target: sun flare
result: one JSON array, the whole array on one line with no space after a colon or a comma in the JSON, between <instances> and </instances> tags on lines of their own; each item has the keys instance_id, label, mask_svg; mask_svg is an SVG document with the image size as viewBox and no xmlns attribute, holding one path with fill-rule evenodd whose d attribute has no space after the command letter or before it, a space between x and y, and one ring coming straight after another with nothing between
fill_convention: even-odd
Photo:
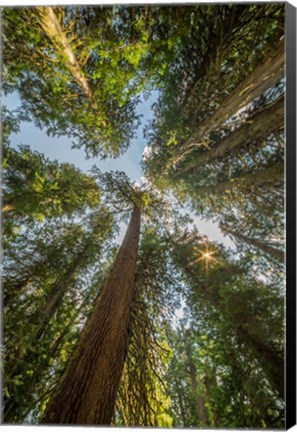
<instances>
[{"instance_id":1,"label":"sun flare","mask_svg":"<svg viewBox=\"0 0 297 432\"><path fill-rule=\"evenodd\" d=\"M195 260L190 263L193 264L200 262L204 262L206 275L207 274L208 274L209 265L212 263L219 263L220 261L215 257L216 251L215 249L210 249L208 244L206 244L204 250L199 248L196 246L194 246L195 255L197 256Z\"/></svg>"}]
</instances>

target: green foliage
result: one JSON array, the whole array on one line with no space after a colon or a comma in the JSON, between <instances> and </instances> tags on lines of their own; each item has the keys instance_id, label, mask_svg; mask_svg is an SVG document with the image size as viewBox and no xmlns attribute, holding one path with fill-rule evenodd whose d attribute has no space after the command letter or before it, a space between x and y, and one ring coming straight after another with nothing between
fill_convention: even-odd
<instances>
[{"instance_id":1,"label":"green foliage","mask_svg":"<svg viewBox=\"0 0 297 432\"><path fill-rule=\"evenodd\" d=\"M159 86L164 73L168 69L167 62L179 57L176 48L181 37L188 32L186 25L177 15L174 8L169 9L162 7L150 8L146 7L79 7L72 8L63 7L49 8L41 7L33 8L5 9L3 15L4 69L4 92L17 90L22 100L22 111L29 121L33 119L38 127L45 128L50 136L66 135L74 139L74 147L84 146L90 156L118 156L129 146L139 119L135 112L139 92L151 87L152 78ZM50 13L51 9L56 19L56 27ZM75 60L75 66L69 56L70 50ZM18 57L16 62L14 52L18 52ZM69 50L64 49L67 43Z\"/></svg>"},{"instance_id":2,"label":"green foliage","mask_svg":"<svg viewBox=\"0 0 297 432\"><path fill-rule=\"evenodd\" d=\"M92 170L92 175L98 182L106 203L109 206L117 213L122 214L124 218L134 205L140 209L142 214L150 220L156 223L163 219L163 222L168 215L173 213L169 202L165 199L163 194L156 192L153 188L146 184L145 184L140 187L135 183L132 185L128 177L124 172L116 171L102 173L95 165Z\"/></svg>"},{"instance_id":3,"label":"green foliage","mask_svg":"<svg viewBox=\"0 0 297 432\"><path fill-rule=\"evenodd\" d=\"M34 152L27 146L19 146L18 151L8 146L4 150L3 170L4 198L4 206L3 210L6 212L8 220L12 217L17 218L31 217L41 221L46 217L54 217L76 213L82 213L88 208L95 208L100 203L100 192L94 180L88 176L82 173L72 165L64 163L60 164L56 161L51 161L38 152Z\"/></svg>"},{"instance_id":4,"label":"green foliage","mask_svg":"<svg viewBox=\"0 0 297 432\"><path fill-rule=\"evenodd\" d=\"M275 377L281 375L283 368L283 341L284 299L277 286L266 286L249 275L249 269L231 261L222 249L212 246L213 256L216 260L210 261L207 270L204 260L199 260L200 254L195 251L206 251L206 244L196 233L184 240L181 245L179 242L173 250L175 262L182 273L186 289L185 294L187 307L184 311L183 325L187 325L193 333L193 349L198 382L203 382L202 395L205 399L209 418L209 426L214 427L230 425L248 427L267 427L276 420L281 427L283 419L282 408L282 398L279 392L279 383L271 376L272 369ZM172 375L177 376L176 369L178 369L180 383L176 382L170 389L170 396L184 386L185 375L182 355L177 354L172 365ZM188 412L184 421L176 397L173 409L180 426L192 421L197 423L197 418ZM263 392L263 404L257 406L257 412L254 411L254 400L258 400L259 391ZM173 342L178 337L179 329L176 335L173 331ZM187 407L187 401L186 396L182 403ZM190 381L187 385L190 393ZM269 355L265 356L265 349Z\"/></svg>"},{"instance_id":5,"label":"green foliage","mask_svg":"<svg viewBox=\"0 0 297 432\"><path fill-rule=\"evenodd\" d=\"M150 182L163 191L171 190L179 202L200 217L215 220L230 227L239 226L241 233L247 237L260 239L267 244L275 243L276 249L283 250L284 214L284 188L282 171L272 179L268 171L284 164L284 123L273 130L273 125L260 137L253 140L254 124L246 118L264 110L284 93L284 83L282 79L257 96L248 105L240 107L234 103L228 118L212 123L212 119L225 101L232 101L239 90L239 86L275 48L275 44L282 38L284 30L283 5L223 6L197 8L194 22L204 30L196 37L191 33L192 52L199 52L201 68L197 68L198 60L187 54L179 74L177 69L168 69L158 101L154 108L155 117L146 130L146 136L149 141L147 155L143 162L144 171ZM232 133L244 125L246 120L250 128L238 143L236 149L219 156L211 157L222 142L232 140ZM255 250L255 256L262 273L265 258L260 250ZM199 134L200 128L206 128L206 133ZM204 16L203 25L199 16L200 12ZM241 247L242 254L250 252Z\"/></svg>"},{"instance_id":6,"label":"green foliage","mask_svg":"<svg viewBox=\"0 0 297 432\"><path fill-rule=\"evenodd\" d=\"M174 274L172 274L172 265L169 258L168 250L170 243L162 231L146 226L141 239L131 317L129 346L116 406L115 425L134 426L141 426L168 427L172 426L172 419L169 413L169 408L171 403L166 394L166 388L165 375L172 352L163 329L166 320L173 312L179 300L177 294L179 287ZM166 310L163 309L166 303Z\"/></svg>"},{"instance_id":7,"label":"green foliage","mask_svg":"<svg viewBox=\"0 0 297 432\"><path fill-rule=\"evenodd\" d=\"M65 7L5 8L3 12L4 93L18 91L22 106L12 113L3 108L4 260L4 336L3 340L5 421L9 423L38 423L72 356L83 327L90 316L102 285L113 264L119 246L111 242L118 222L128 217L135 206L140 209L143 220L131 310L128 346L114 413L113 426L239 428L284 428L283 376L284 368L284 322L283 264L265 254L265 245L283 251L284 206L283 193L284 129L282 124L272 125L254 139L254 123L249 121L279 100L285 92L283 78L258 94L245 106L236 100L240 87L273 52L284 34L284 4L234 5L218 5L110 7L77 6ZM84 146L88 156L117 157L128 148L140 119L136 111L138 100L152 90L158 91L158 100L154 107L154 118L144 131L148 143L143 162L146 183L132 184L124 172L103 173L96 166L88 176L71 165L51 161L26 146L11 148L8 135L18 131L20 120L32 121L50 135L71 137L75 147ZM218 222L241 237L234 252L212 243L195 230L189 231L189 219L184 210ZM234 150L214 156L221 143L234 139L234 133L245 125L246 136L237 142ZM229 116L213 120L228 99L232 101ZM262 240L262 248L249 240Z\"/></svg>"},{"instance_id":8,"label":"green foliage","mask_svg":"<svg viewBox=\"0 0 297 432\"><path fill-rule=\"evenodd\" d=\"M4 265L4 300L5 316L4 325L5 335L4 340L5 420L13 423L25 419L36 403L44 402L44 398L60 376L77 341L80 327L91 309L105 274L103 270L105 250L113 231L113 219L107 209L101 208L83 219L80 223L58 222L48 222L28 227L12 241L7 243ZM37 409L38 417L40 413Z\"/></svg>"}]
</instances>

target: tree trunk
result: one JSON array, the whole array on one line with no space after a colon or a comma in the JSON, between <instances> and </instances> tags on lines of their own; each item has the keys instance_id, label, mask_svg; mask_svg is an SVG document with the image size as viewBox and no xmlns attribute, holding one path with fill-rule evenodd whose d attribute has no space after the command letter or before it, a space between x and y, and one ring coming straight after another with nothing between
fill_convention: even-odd
<instances>
[{"instance_id":1,"label":"tree trunk","mask_svg":"<svg viewBox=\"0 0 297 432\"><path fill-rule=\"evenodd\" d=\"M26 393L23 402L14 397L13 389L10 393L11 395L10 400L4 397L5 407L4 413L5 415L5 421L8 423L22 423L32 409L34 402L34 397L36 385L38 384L45 374L50 362L63 347L64 341L75 322L83 309L86 307L90 300L90 294L89 292L67 325L59 336L46 351L46 357L40 363L39 354L30 351L22 362L22 364L16 372L15 370L15 376L19 375L23 375L22 380ZM23 374L24 371L22 366L25 361L27 364L31 363L34 370L34 376L27 376ZM24 411L24 405L28 406L27 411Z\"/></svg>"},{"instance_id":2,"label":"tree trunk","mask_svg":"<svg viewBox=\"0 0 297 432\"><path fill-rule=\"evenodd\" d=\"M259 362L267 373L271 383L279 393L282 398L284 398L284 358L282 357L273 349L267 343L262 341L251 334L245 329L240 326L238 327L237 322L229 322L235 330L239 339L240 339L247 343L254 352ZM200 285L199 289L203 296L223 317L224 315L224 309L223 309L219 299L214 297L212 293L208 291L206 285ZM195 275L192 270L188 265L185 269L186 273L195 281Z\"/></svg>"},{"instance_id":3,"label":"tree trunk","mask_svg":"<svg viewBox=\"0 0 297 432\"><path fill-rule=\"evenodd\" d=\"M235 33L237 28L241 26L240 20L246 11L246 5L234 4L230 12L220 23L217 29L212 29L212 37L207 39L207 50L201 59L201 63L197 69L195 75L195 79L196 83L185 95L184 101L181 107L181 111L189 104L194 97L201 79L206 77L211 64L215 62L219 54L220 61L222 61L222 52L221 48L228 45L231 35Z\"/></svg>"},{"instance_id":4,"label":"tree trunk","mask_svg":"<svg viewBox=\"0 0 297 432\"><path fill-rule=\"evenodd\" d=\"M284 162L281 162L267 168L260 170L248 173L240 177L232 178L228 181L222 182L207 188L198 188L197 192L205 192L213 194L218 193L223 193L238 187L258 186L279 184L284 182Z\"/></svg>"},{"instance_id":5,"label":"tree trunk","mask_svg":"<svg viewBox=\"0 0 297 432\"><path fill-rule=\"evenodd\" d=\"M38 20L43 30L54 46L58 53L63 59L65 65L80 88L85 96L89 99L94 109L98 109L98 107L94 100L92 91L89 84L73 51L70 40L66 37L66 33L60 24L53 7L49 6L45 7L36 7Z\"/></svg>"},{"instance_id":6,"label":"tree trunk","mask_svg":"<svg viewBox=\"0 0 297 432\"><path fill-rule=\"evenodd\" d=\"M176 376L174 380L176 392L179 405L180 412L182 423L182 425L172 425L175 427L186 427L187 425L187 419L185 411L184 402L183 398L184 396L183 392L177 381Z\"/></svg>"},{"instance_id":7,"label":"tree trunk","mask_svg":"<svg viewBox=\"0 0 297 432\"><path fill-rule=\"evenodd\" d=\"M118 387L123 368L127 347L131 305L136 266L140 228L140 209L135 205L129 226L113 267L89 321L86 326L76 351L54 396L48 406L42 422L46 424L70 424L109 425L112 419Z\"/></svg>"},{"instance_id":8,"label":"tree trunk","mask_svg":"<svg viewBox=\"0 0 297 432\"><path fill-rule=\"evenodd\" d=\"M70 265L60 280L53 288L46 298L43 304L37 313L38 329L36 334L36 338L39 339L42 335L46 329L48 324L62 302L65 295L72 285L76 279L80 270L81 270L85 263L88 250L92 246L91 239L89 239L86 244L83 248L78 254L74 260Z\"/></svg>"},{"instance_id":9,"label":"tree trunk","mask_svg":"<svg viewBox=\"0 0 297 432\"><path fill-rule=\"evenodd\" d=\"M239 240L246 243L251 245L259 249L265 253L270 255L275 258L283 262L285 257L284 252L273 247L257 239L248 237L238 233L230 229L229 227L225 226L221 226L221 227L224 232L233 236Z\"/></svg>"},{"instance_id":10,"label":"tree trunk","mask_svg":"<svg viewBox=\"0 0 297 432\"><path fill-rule=\"evenodd\" d=\"M231 116L235 114L239 110L264 92L264 91L273 86L284 76L284 39L282 38L277 45L269 57L262 60L250 75L240 84L236 88L221 104L214 113L200 124L196 133L195 133L188 139L183 147L186 148L190 145L200 142L204 136L220 126Z\"/></svg>"},{"instance_id":11,"label":"tree trunk","mask_svg":"<svg viewBox=\"0 0 297 432\"><path fill-rule=\"evenodd\" d=\"M205 427L209 426L209 421L208 412L205 406L205 399L199 392L198 384L197 379L197 370L192 358L192 352L191 347L189 342L186 342L186 354L187 356L189 369L192 388L193 396L194 396L197 416L200 421L199 427Z\"/></svg>"},{"instance_id":12,"label":"tree trunk","mask_svg":"<svg viewBox=\"0 0 297 432\"><path fill-rule=\"evenodd\" d=\"M48 327L49 323L61 304L65 295L75 281L78 272L84 263L84 259L87 251L90 246L89 241L83 249L82 249L66 271L58 283L53 288L46 298L43 305L38 309L30 319L30 323L36 325L36 331L32 334L30 347L28 346L27 350L20 353L17 362L14 362L12 369L5 371L10 376L21 375L24 364L28 364L38 358L38 352L35 351L36 347L39 343L40 339L44 334Z\"/></svg>"},{"instance_id":13,"label":"tree trunk","mask_svg":"<svg viewBox=\"0 0 297 432\"><path fill-rule=\"evenodd\" d=\"M242 339L248 343L253 350L257 356L264 370L266 370L271 382L273 383L278 391L279 395L284 399L284 357L285 353L283 351L283 356L281 356L272 348L267 344L263 342L256 336L247 331L240 326L237 330Z\"/></svg>"},{"instance_id":14,"label":"tree trunk","mask_svg":"<svg viewBox=\"0 0 297 432\"><path fill-rule=\"evenodd\" d=\"M284 127L284 96L280 96L277 100L260 110L250 116L244 121L242 125L221 140L216 146L199 157L190 165L176 172L176 178L182 175L186 172L195 172L197 168L223 156L227 153L229 153L242 146L246 146L251 143L262 138L264 138L274 131L278 131Z\"/></svg>"}]
</instances>

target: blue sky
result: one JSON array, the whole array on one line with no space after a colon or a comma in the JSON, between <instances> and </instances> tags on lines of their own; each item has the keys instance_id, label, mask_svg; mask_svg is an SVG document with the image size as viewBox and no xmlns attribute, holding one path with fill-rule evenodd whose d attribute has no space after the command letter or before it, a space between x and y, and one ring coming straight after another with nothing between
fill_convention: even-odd
<instances>
[{"instance_id":1,"label":"blue sky","mask_svg":"<svg viewBox=\"0 0 297 432\"><path fill-rule=\"evenodd\" d=\"M27 122L23 122L19 133L11 135L11 140L13 147L22 144L28 145L33 149L44 154L50 159L56 159L62 162L72 163L82 170L87 172L95 164L103 171L117 170L124 171L134 181L139 180L141 176L141 168L140 163L145 145L142 131L147 121L152 118L152 111L151 107L157 98L157 93L153 91L148 101L144 101L138 106L137 113L142 115L142 124L137 133L137 137L133 140L132 144L125 154L116 159L108 158L103 161L99 158L94 158L86 159L84 148L78 149L73 149L71 145L71 139L64 137L56 138L48 137L45 132L37 128L31 123ZM4 103L10 109L15 109L21 104L16 92L4 98Z\"/></svg>"},{"instance_id":2,"label":"blue sky","mask_svg":"<svg viewBox=\"0 0 297 432\"><path fill-rule=\"evenodd\" d=\"M137 109L137 113L142 115L142 120L141 125L129 149L120 157L116 159L109 158L104 160L97 158L93 158L87 159L83 148L79 149L73 149L71 143L71 139L64 137L56 138L48 137L44 131L35 127L33 123L25 122L21 124L20 133L11 135L11 142L14 147L20 144L29 145L32 149L44 154L51 160L55 159L61 162L66 162L71 163L82 170L88 172L94 164L104 171L109 171L114 170L124 171L132 181L140 180L142 173L140 164L146 143L143 136L143 130L145 125L152 117L152 105L157 99L157 92L152 92L150 97L146 100L142 100ZM194 223L200 233L208 236L210 240L222 243L228 247L234 247L234 244L229 237L224 237L217 223L205 220L191 214ZM21 104L17 94L13 93L3 98L3 103L10 109L15 109ZM120 243L124 235L126 227L122 224L119 237L116 241Z\"/></svg>"}]
</instances>

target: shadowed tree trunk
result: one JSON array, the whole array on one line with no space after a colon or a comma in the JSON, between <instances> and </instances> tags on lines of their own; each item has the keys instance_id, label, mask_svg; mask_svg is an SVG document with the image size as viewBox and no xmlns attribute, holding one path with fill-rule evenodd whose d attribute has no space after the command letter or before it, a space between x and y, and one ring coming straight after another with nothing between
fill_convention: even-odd
<instances>
[{"instance_id":1,"label":"shadowed tree trunk","mask_svg":"<svg viewBox=\"0 0 297 432\"><path fill-rule=\"evenodd\" d=\"M26 400L25 402L28 406L27 411L22 409L22 403L19 402L17 398L13 397L9 400L5 401L5 421L9 423L16 423L14 422L22 423L30 412L35 404L34 397L34 393L36 386L40 381L44 375L45 371L49 364L51 359L53 359L58 351L63 347L63 343L69 332L82 310L87 305L90 296L88 294L86 298L81 304L74 315L58 338L53 342L46 354L46 357L40 363L39 354L31 351L29 353L23 361L21 366L15 373L15 375L21 375L23 371L23 362L35 362L35 364L31 367L34 368L34 376L24 376L23 381L26 391ZM32 399L30 406L28 400ZM18 412L20 408L22 412Z\"/></svg>"},{"instance_id":2,"label":"shadowed tree trunk","mask_svg":"<svg viewBox=\"0 0 297 432\"><path fill-rule=\"evenodd\" d=\"M227 43L230 36L233 32L236 32L237 28L241 26L241 19L246 11L246 6L238 4L236 5L234 4L230 12L220 23L217 29L212 29L212 37L207 39L207 42L205 41L207 48L207 50L203 56L201 56L201 63L197 69L195 75L196 83L192 89L191 87L185 96L183 104L180 109L183 109L194 98L197 91L198 84L202 78L206 77L210 66L212 62L215 62L219 52L221 53L221 48Z\"/></svg>"},{"instance_id":3,"label":"shadowed tree trunk","mask_svg":"<svg viewBox=\"0 0 297 432\"><path fill-rule=\"evenodd\" d=\"M285 257L284 251L279 250L257 239L248 237L238 233L232 230L228 227L224 225L225 226L221 226L221 227L224 232L233 236L242 242L249 244L259 249L265 253L283 262Z\"/></svg>"},{"instance_id":4,"label":"shadowed tree trunk","mask_svg":"<svg viewBox=\"0 0 297 432\"><path fill-rule=\"evenodd\" d=\"M236 322L230 322L239 339L240 339L247 343L254 352L259 362L267 373L272 384L279 393L282 398L284 398L284 356L280 355L269 345L269 341L263 341L240 326L238 326ZM216 298L207 288L205 285L200 284L199 289L204 298L208 300L211 305L224 317L224 309L221 304L220 299ZM185 271L191 279L195 280L195 274L189 266L185 266Z\"/></svg>"},{"instance_id":5,"label":"shadowed tree trunk","mask_svg":"<svg viewBox=\"0 0 297 432\"><path fill-rule=\"evenodd\" d=\"M40 351L36 349L47 330L53 317L58 310L63 301L65 295L72 287L76 279L78 274L82 269L88 259L88 250L93 247L92 238L88 238L85 244L78 253L64 274L52 289L41 306L30 319L30 324L35 325L36 329L32 334L30 341L30 346L18 353L17 358L12 362L6 364L4 373L12 379L22 376L23 384L27 392L33 391L33 388L37 381L39 375L44 372L46 361L44 358L41 362ZM4 396L4 417L6 422L21 421L25 416L19 415L19 409L22 408L22 403L16 395L14 386L9 391L9 397ZM27 383L26 376L23 376L27 366L30 365L34 370L34 376L30 378L29 383ZM97 230L100 226L98 224ZM38 362L40 365L38 368Z\"/></svg>"},{"instance_id":6,"label":"shadowed tree trunk","mask_svg":"<svg viewBox=\"0 0 297 432\"><path fill-rule=\"evenodd\" d=\"M216 111L202 122L197 129L197 132L190 137L185 144L185 149L189 145L200 142L204 136L221 125L231 116L235 114L238 110L246 105L264 92L264 91L273 86L284 76L284 39L281 39L269 57L267 57L259 63L251 74L240 84L236 88L220 105Z\"/></svg>"},{"instance_id":7,"label":"shadowed tree trunk","mask_svg":"<svg viewBox=\"0 0 297 432\"><path fill-rule=\"evenodd\" d=\"M244 341L246 341L253 350L258 358L264 370L266 370L271 382L273 382L281 397L284 398L284 351L281 355L275 351L272 347L262 341L260 338L244 329L240 326L237 331Z\"/></svg>"},{"instance_id":8,"label":"shadowed tree trunk","mask_svg":"<svg viewBox=\"0 0 297 432\"><path fill-rule=\"evenodd\" d=\"M203 188L197 188L197 193L201 192L214 194L217 193L223 193L233 189L237 187L239 188L243 188L251 186L274 185L284 182L284 162L281 162L267 168L260 170L248 173L239 177L231 178L230 180L219 183L209 187Z\"/></svg>"},{"instance_id":9,"label":"shadowed tree trunk","mask_svg":"<svg viewBox=\"0 0 297 432\"><path fill-rule=\"evenodd\" d=\"M132 296L135 276L140 228L140 209L135 205L129 226L113 267L96 305L93 313L83 332L77 349L61 381L56 393L50 402L45 413L42 423L51 424L94 424L107 425L111 423L114 410L116 396L123 368L128 342L128 330L130 318Z\"/></svg>"},{"instance_id":10,"label":"shadowed tree trunk","mask_svg":"<svg viewBox=\"0 0 297 432\"><path fill-rule=\"evenodd\" d=\"M36 338L40 338L46 329L51 319L54 315L63 300L65 295L69 290L72 286L76 279L79 273L84 266L86 262L88 255L88 250L93 247L91 240L89 239L86 244L82 249L77 255L64 274L45 299L44 303L38 311L37 314L38 327L38 331L36 334Z\"/></svg>"},{"instance_id":11,"label":"shadowed tree trunk","mask_svg":"<svg viewBox=\"0 0 297 432\"><path fill-rule=\"evenodd\" d=\"M18 361L14 363L11 369L7 372L9 376L21 375L24 364L27 364L37 359L39 354L35 351L40 339L46 331L54 315L62 303L65 295L72 287L77 277L87 260L87 253L92 244L91 239L88 239L85 245L79 252L60 279L52 288L51 290L44 300L44 302L34 314L30 318L30 323L36 325L36 330L32 335L31 340L31 344L26 350L19 354Z\"/></svg>"},{"instance_id":12,"label":"shadowed tree trunk","mask_svg":"<svg viewBox=\"0 0 297 432\"><path fill-rule=\"evenodd\" d=\"M215 146L198 158L191 164L182 169L178 170L175 175L176 178L187 172L195 172L197 168L214 160L222 157L227 153L229 153L242 146L246 146L255 141L266 137L274 131L278 131L284 127L284 96L280 96L277 100L260 110L250 116L244 121L242 125L225 137Z\"/></svg>"},{"instance_id":13,"label":"shadowed tree trunk","mask_svg":"<svg viewBox=\"0 0 297 432\"><path fill-rule=\"evenodd\" d=\"M174 380L176 393L179 405L180 413L182 422L182 426L185 427L187 426L187 417L185 411L184 400L183 398L184 396L182 388L180 387L178 382L176 378ZM178 426L180 426L179 424Z\"/></svg>"},{"instance_id":14,"label":"shadowed tree trunk","mask_svg":"<svg viewBox=\"0 0 297 432\"><path fill-rule=\"evenodd\" d=\"M205 406L205 398L200 394L198 386L197 377L197 372L196 367L193 361L192 354L191 345L190 347L190 342L186 342L186 353L188 361L189 371L191 382L192 390L195 402L197 416L200 421L200 426L205 427L209 426L209 421L208 412Z\"/></svg>"}]
</instances>

